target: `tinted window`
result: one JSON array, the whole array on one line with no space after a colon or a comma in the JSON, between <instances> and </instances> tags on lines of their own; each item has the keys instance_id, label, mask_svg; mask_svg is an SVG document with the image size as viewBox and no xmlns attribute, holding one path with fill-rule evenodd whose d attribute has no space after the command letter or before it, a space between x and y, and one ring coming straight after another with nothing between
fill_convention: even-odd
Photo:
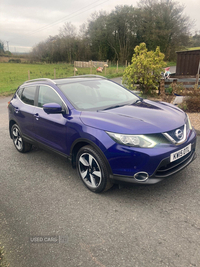
<instances>
[{"instance_id":1,"label":"tinted window","mask_svg":"<svg viewBox=\"0 0 200 267\"><path fill-rule=\"evenodd\" d=\"M29 87L25 87L22 92L21 95L21 100L25 103L30 105L34 105L34 100L35 96L36 88L35 86L31 86Z\"/></svg>"},{"instance_id":2,"label":"tinted window","mask_svg":"<svg viewBox=\"0 0 200 267\"><path fill-rule=\"evenodd\" d=\"M62 105L62 101L61 99L55 91L51 88L47 86L40 86L39 93L38 102L38 106L41 107L45 104L50 103L56 103L60 105L61 107Z\"/></svg>"},{"instance_id":3,"label":"tinted window","mask_svg":"<svg viewBox=\"0 0 200 267\"><path fill-rule=\"evenodd\" d=\"M24 87L23 89L22 87L17 90L17 94L19 97L20 98L21 98Z\"/></svg>"}]
</instances>

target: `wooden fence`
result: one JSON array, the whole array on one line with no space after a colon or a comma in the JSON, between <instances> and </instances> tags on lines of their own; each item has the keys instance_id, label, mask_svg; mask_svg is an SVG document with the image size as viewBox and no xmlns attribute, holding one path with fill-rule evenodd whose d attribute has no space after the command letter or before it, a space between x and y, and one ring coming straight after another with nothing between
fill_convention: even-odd
<instances>
[{"instance_id":1,"label":"wooden fence","mask_svg":"<svg viewBox=\"0 0 200 267\"><path fill-rule=\"evenodd\" d=\"M74 67L81 68L85 68L96 67L94 68L100 67L104 67L105 64L109 65L108 64L108 59L106 62L100 61L91 61L87 62L83 61L74 61Z\"/></svg>"},{"instance_id":2,"label":"wooden fence","mask_svg":"<svg viewBox=\"0 0 200 267\"><path fill-rule=\"evenodd\" d=\"M173 84L176 85L181 85L186 88L194 88L194 87L196 83L195 78L194 81L185 81L185 78L184 81L181 81L181 79L173 79L173 81L164 80L163 78L162 82L163 81L165 88L166 88L173 85ZM200 84L200 82L198 82L198 87Z\"/></svg>"},{"instance_id":3,"label":"wooden fence","mask_svg":"<svg viewBox=\"0 0 200 267\"><path fill-rule=\"evenodd\" d=\"M160 84L158 92L161 97L163 101L167 101L167 99L176 95L178 87L181 86L182 93L185 94L188 92L192 92L194 89L196 84L198 87L200 84L200 82L199 81L197 85L195 82L196 81L185 81L181 82L181 79L177 80L177 79L172 80L174 81L167 81L164 79L163 78L160 82ZM170 87L169 86L171 87L172 91L170 92L166 89ZM178 94L180 94L179 91L178 89Z\"/></svg>"}]
</instances>

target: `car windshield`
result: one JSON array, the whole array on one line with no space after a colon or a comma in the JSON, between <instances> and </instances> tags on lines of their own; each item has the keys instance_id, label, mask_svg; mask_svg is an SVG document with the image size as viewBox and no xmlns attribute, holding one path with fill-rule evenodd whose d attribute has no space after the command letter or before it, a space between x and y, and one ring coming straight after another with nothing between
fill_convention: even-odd
<instances>
[{"instance_id":1,"label":"car windshield","mask_svg":"<svg viewBox=\"0 0 200 267\"><path fill-rule=\"evenodd\" d=\"M138 97L119 85L107 80L100 80L94 79L96 80L82 81L64 84L60 84L59 87L74 107L79 110L101 110L114 108L125 105L131 104L135 102L140 99Z\"/></svg>"}]
</instances>

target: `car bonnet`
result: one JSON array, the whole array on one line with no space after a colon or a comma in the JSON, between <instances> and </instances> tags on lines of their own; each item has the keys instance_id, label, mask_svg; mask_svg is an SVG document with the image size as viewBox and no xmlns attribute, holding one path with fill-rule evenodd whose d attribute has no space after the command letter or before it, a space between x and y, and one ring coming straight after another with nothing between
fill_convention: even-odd
<instances>
[{"instance_id":1,"label":"car bonnet","mask_svg":"<svg viewBox=\"0 0 200 267\"><path fill-rule=\"evenodd\" d=\"M98 111L83 111L81 114L81 120L84 124L88 126L106 131L127 134L149 134L166 132L177 128L181 126L185 123L186 116L184 112L175 106L162 102L155 102L147 100L131 105L126 105L121 107Z\"/></svg>"}]
</instances>

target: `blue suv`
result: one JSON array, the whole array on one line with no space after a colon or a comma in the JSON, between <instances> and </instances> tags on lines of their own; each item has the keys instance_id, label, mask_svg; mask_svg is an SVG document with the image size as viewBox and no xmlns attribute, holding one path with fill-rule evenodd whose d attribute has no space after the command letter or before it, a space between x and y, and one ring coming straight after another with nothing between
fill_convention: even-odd
<instances>
[{"instance_id":1,"label":"blue suv","mask_svg":"<svg viewBox=\"0 0 200 267\"><path fill-rule=\"evenodd\" d=\"M156 183L165 178L180 171L195 159L196 134L186 113L175 106L167 103L144 100L122 86L100 76L78 76L64 79L39 79L27 81L19 87L8 105L9 115L9 131L15 147L21 153L30 151L33 144L40 147L53 151L70 159L73 167L77 168L78 174L87 188L94 192L101 192L110 188L112 184L120 181L124 182L148 184Z\"/></svg>"}]
</instances>

